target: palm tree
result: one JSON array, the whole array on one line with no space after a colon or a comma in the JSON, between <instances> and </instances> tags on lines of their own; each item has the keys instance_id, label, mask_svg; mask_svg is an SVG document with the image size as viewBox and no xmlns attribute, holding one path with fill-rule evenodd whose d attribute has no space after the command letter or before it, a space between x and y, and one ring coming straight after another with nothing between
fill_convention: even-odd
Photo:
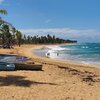
<instances>
[{"instance_id":1,"label":"palm tree","mask_svg":"<svg viewBox=\"0 0 100 100\"><path fill-rule=\"evenodd\" d=\"M2 39L2 43L3 45L6 44L8 48L9 47L11 46L12 38L12 33L14 35L16 29L14 28L16 27L14 27L9 23L6 21L4 21L0 16L0 38ZM6 15L7 13L7 11L3 9L0 9L0 14L2 14Z\"/></svg>"},{"instance_id":2,"label":"palm tree","mask_svg":"<svg viewBox=\"0 0 100 100\"><path fill-rule=\"evenodd\" d=\"M13 29L15 29L10 23L4 20L0 17L0 26L3 24L7 24L8 25ZM6 14L8 14L6 10L2 9L0 9L0 14L8 15Z\"/></svg>"},{"instance_id":3,"label":"palm tree","mask_svg":"<svg viewBox=\"0 0 100 100\"><path fill-rule=\"evenodd\" d=\"M3 21L1 17L0 18L0 38L2 38L2 42L4 45L5 38L3 33L2 35L2 30L1 25L2 27ZM0 14L2 14L6 15L7 13L7 11L3 9L0 9Z\"/></svg>"},{"instance_id":4,"label":"palm tree","mask_svg":"<svg viewBox=\"0 0 100 100\"><path fill-rule=\"evenodd\" d=\"M2 9L0 9L0 14L4 14L4 15L8 14L6 10ZM0 26L3 22L3 21L1 17L0 18Z\"/></svg>"},{"instance_id":5,"label":"palm tree","mask_svg":"<svg viewBox=\"0 0 100 100\"><path fill-rule=\"evenodd\" d=\"M20 31L16 30L16 39L17 37L19 48L21 45L22 33Z\"/></svg>"},{"instance_id":6,"label":"palm tree","mask_svg":"<svg viewBox=\"0 0 100 100\"><path fill-rule=\"evenodd\" d=\"M3 46L6 46L7 48L11 48L12 36L12 35L10 31L9 25L5 24L3 24L1 30L1 35Z\"/></svg>"},{"instance_id":7,"label":"palm tree","mask_svg":"<svg viewBox=\"0 0 100 100\"><path fill-rule=\"evenodd\" d=\"M8 14L6 10L2 9L0 9L0 14L4 14L4 15Z\"/></svg>"}]
</instances>

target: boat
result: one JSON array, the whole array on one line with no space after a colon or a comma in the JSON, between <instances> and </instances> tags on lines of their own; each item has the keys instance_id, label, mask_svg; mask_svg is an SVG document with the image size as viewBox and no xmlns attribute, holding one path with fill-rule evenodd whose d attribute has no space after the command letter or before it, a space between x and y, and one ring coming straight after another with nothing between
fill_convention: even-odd
<instances>
[{"instance_id":1,"label":"boat","mask_svg":"<svg viewBox=\"0 0 100 100\"><path fill-rule=\"evenodd\" d=\"M42 65L40 64L35 64L34 62L30 62L30 58L25 57L21 56L17 56L13 55L15 56L11 55L1 55L0 64L0 72L1 70L4 71L8 71L21 70L42 70Z\"/></svg>"},{"instance_id":2,"label":"boat","mask_svg":"<svg viewBox=\"0 0 100 100\"><path fill-rule=\"evenodd\" d=\"M15 64L4 62L0 62L0 71L14 71L15 69Z\"/></svg>"},{"instance_id":3,"label":"boat","mask_svg":"<svg viewBox=\"0 0 100 100\"><path fill-rule=\"evenodd\" d=\"M14 63L15 65L15 70L36 70L41 71L42 69L42 64L37 64L39 63L35 64L37 63L34 64L26 63Z\"/></svg>"},{"instance_id":4,"label":"boat","mask_svg":"<svg viewBox=\"0 0 100 100\"><path fill-rule=\"evenodd\" d=\"M20 56L4 56L6 57L2 57L0 60L2 62L4 62L15 63L18 62L24 62L30 60L29 58Z\"/></svg>"}]
</instances>

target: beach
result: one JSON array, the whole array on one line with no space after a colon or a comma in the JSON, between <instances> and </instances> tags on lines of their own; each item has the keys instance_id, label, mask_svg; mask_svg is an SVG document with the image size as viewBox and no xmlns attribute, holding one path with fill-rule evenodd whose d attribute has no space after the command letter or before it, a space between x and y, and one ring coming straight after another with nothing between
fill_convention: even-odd
<instances>
[{"instance_id":1,"label":"beach","mask_svg":"<svg viewBox=\"0 0 100 100\"><path fill-rule=\"evenodd\" d=\"M32 59L30 60L36 63L39 63L43 65L43 71L24 71L26 70L20 71L22 70L16 71L8 71L10 72L5 71L1 71L0 74L0 100L44 100L100 100L100 68L92 65L87 65L71 62L67 62L59 60L46 58L47 57L41 57L34 54L33 55L33 50L34 50L45 47L47 45L22 45L21 47L15 46L14 49L0 49L0 54L15 54L28 57Z\"/></svg>"}]
</instances>

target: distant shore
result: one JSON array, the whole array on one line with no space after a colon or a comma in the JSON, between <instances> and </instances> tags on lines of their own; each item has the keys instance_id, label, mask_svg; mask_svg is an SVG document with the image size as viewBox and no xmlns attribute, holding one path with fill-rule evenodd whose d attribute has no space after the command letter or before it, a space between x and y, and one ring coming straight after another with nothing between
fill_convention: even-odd
<instances>
[{"instance_id":1,"label":"distant shore","mask_svg":"<svg viewBox=\"0 0 100 100\"><path fill-rule=\"evenodd\" d=\"M34 71L24 71L6 72L0 72L0 77L4 77L11 76L13 77L9 78L8 79L9 82L11 78L16 84L17 80L12 76L22 76L26 77L26 79L31 81L32 82L33 82L28 88L24 87L24 88L20 86L16 86L12 84L7 86L4 85L3 87L0 85L2 88L0 91L1 93L4 94L3 98L1 94L0 95L2 97L1 100L3 100L9 98L11 99L9 100L13 100L12 94L13 93L14 98L20 100L24 99L25 100L28 98L28 99L32 100L33 97L36 100L66 100L67 97L68 99L69 100L74 100L72 99L81 100L99 100L100 96L99 94L100 92L100 68L92 65L87 65L76 63L70 62L66 62L58 60L50 59L45 57L41 57L34 54L33 55L33 50L39 49L44 47L47 45L22 45L21 47L15 46L14 49L0 49L0 54L17 54L23 56L25 56L31 58L33 62L37 63L41 63L43 66L43 71L38 72ZM25 82L21 82L23 83L19 83L23 86ZM4 90L7 89L7 92ZM38 85L34 85L37 84L38 82ZM35 84L32 84L34 83L35 81ZM87 91L88 89L88 93ZM12 89L12 92L11 91Z\"/></svg>"}]
</instances>

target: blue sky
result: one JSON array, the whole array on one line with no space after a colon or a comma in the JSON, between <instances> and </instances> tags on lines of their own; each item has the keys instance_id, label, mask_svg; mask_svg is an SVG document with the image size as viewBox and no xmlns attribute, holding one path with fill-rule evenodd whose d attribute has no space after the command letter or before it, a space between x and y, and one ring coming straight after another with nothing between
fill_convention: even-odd
<instances>
[{"instance_id":1,"label":"blue sky","mask_svg":"<svg viewBox=\"0 0 100 100\"><path fill-rule=\"evenodd\" d=\"M100 42L100 0L0 0L0 8L3 8L7 9L8 13L8 15L7 16L1 15L3 19L7 20L7 21L12 23L15 27L25 34L30 34L35 35L33 34L45 35L49 33L50 34L55 35L62 38L69 39L76 39L80 42Z\"/></svg>"}]
</instances>

